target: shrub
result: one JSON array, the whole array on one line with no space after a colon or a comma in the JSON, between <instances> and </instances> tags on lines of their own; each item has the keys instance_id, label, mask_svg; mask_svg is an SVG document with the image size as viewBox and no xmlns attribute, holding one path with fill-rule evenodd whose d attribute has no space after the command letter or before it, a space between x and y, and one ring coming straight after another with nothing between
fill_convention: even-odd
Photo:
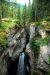
<instances>
[{"instance_id":1,"label":"shrub","mask_svg":"<svg viewBox=\"0 0 50 75\"><path fill-rule=\"evenodd\" d=\"M2 25L0 23L0 28L2 28Z\"/></svg>"},{"instance_id":2,"label":"shrub","mask_svg":"<svg viewBox=\"0 0 50 75\"><path fill-rule=\"evenodd\" d=\"M5 34L0 34L0 48L6 48L6 47L8 43L8 42L7 38Z\"/></svg>"},{"instance_id":3,"label":"shrub","mask_svg":"<svg viewBox=\"0 0 50 75\"><path fill-rule=\"evenodd\" d=\"M37 58L39 54L40 50L39 51L39 46L40 45L36 44L36 39L34 38L33 37L30 43L31 49L33 50L35 58L36 57Z\"/></svg>"},{"instance_id":4,"label":"shrub","mask_svg":"<svg viewBox=\"0 0 50 75\"><path fill-rule=\"evenodd\" d=\"M44 20L46 21L50 21L50 17L45 17Z\"/></svg>"},{"instance_id":5,"label":"shrub","mask_svg":"<svg viewBox=\"0 0 50 75\"><path fill-rule=\"evenodd\" d=\"M50 29L50 22L49 24L45 26L45 29Z\"/></svg>"},{"instance_id":6,"label":"shrub","mask_svg":"<svg viewBox=\"0 0 50 75\"><path fill-rule=\"evenodd\" d=\"M41 24L40 22L35 22L35 26L38 28Z\"/></svg>"},{"instance_id":7,"label":"shrub","mask_svg":"<svg viewBox=\"0 0 50 75\"><path fill-rule=\"evenodd\" d=\"M43 38L45 39L39 38L41 39L36 40L36 44L41 45L39 46L48 45L46 44L50 43L50 37L49 36L47 37Z\"/></svg>"},{"instance_id":8,"label":"shrub","mask_svg":"<svg viewBox=\"0 0 50 75\"><path fill-rule=\"evenodd\" d=\"M16 20L16 22L15 26L19 28L24 28L25 24L24 26L22 20L20 21L21 20Z\"/></svg>"}]
</instances>

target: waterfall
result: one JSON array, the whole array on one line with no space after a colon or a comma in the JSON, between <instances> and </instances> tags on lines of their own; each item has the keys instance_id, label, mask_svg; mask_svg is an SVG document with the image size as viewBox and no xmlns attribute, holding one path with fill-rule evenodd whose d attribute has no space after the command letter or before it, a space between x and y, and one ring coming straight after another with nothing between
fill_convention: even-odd
<instances>
[{"instance_id":1,"label":"waterfall","mask_svg":"<svg viewBox=\"0 0 50 75\"><path fill-rule=\"evenodd\" d=\"M21 54L19 58L19 61L18 66L17 75L25 75L24 64L24 52L22 53Z\"/></svg>"}]
</instances>

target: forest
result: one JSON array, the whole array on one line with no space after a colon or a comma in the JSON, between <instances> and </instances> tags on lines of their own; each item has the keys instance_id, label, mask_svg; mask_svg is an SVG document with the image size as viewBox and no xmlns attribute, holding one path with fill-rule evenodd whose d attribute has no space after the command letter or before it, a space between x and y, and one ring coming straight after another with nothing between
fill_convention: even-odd
<instances>
[{"instance_id":1,"label":"forest","mask_svg":"<svg viewBox=\"0 0 50 75\"><path fill-rule=\"evenodd\" d=\"M0 0L0 75L50 75L50 0Z\"/></svg>"}]
</instances>

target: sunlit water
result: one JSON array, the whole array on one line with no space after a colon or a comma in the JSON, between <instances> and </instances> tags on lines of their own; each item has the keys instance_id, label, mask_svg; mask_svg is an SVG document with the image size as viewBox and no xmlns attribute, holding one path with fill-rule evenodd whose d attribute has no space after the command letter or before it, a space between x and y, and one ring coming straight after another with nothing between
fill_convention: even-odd
<instances>
[{"instance_id":1,"label":"sunlit water","mask_svg":"<svg viewBox=\"0 0 50 75\"><path fill-rule=\"evenodd\" d=\"M17 75L25 75L24 66L24 53L21 53L20 58L19 56L19 61L18 66Z\"/></svg>"}]
</instances>

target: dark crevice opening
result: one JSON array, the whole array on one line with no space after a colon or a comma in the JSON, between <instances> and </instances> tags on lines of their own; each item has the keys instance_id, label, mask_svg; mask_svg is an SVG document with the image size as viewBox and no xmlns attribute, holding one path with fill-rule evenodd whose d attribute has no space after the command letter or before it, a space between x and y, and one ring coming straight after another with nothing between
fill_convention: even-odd
<instances>
[{"instance_id":1,"label":"dark crevice opening","mask_svg":"<svg viewBox=\"0 0 50 75\"><path fill-rule=\"evenodd\" d=\"M25 28L26 35L26 39L25 48L23 48L23 52L25 52L27 44L29 43L30 33L29 28Z\"/></svg>"},{"instance_id":2,"label":"dark crevice opening","mask_svg":"<svg viewBox=\"0 0 50 75\"><path fill-rule=\"evenodd\" d=\"M8 67L8 73L7 71L8 74L6 75L17 75L18 64L19 62L20 54L18 58L13 60L11 58L11 62L10 60ZM25 65L25 74L23 75L31 75L31 70L30 59L29 55L25 52L23 53L25 53L25 57L24 61ZM27 66L29 69L30 70L27 70Z\"/></svg>"},{"instance_id":3,"label":"dark crevice opening","mask_svg":"<svg viewBox=\"0 0 50 75\"><path fill-rule=\"evenodd\" d=\"M8 67L8 75L17 75L17 74L18 62L19 58L18 58L14 60L11 60L11 61Z\"/></svg>"}]
</instances>

